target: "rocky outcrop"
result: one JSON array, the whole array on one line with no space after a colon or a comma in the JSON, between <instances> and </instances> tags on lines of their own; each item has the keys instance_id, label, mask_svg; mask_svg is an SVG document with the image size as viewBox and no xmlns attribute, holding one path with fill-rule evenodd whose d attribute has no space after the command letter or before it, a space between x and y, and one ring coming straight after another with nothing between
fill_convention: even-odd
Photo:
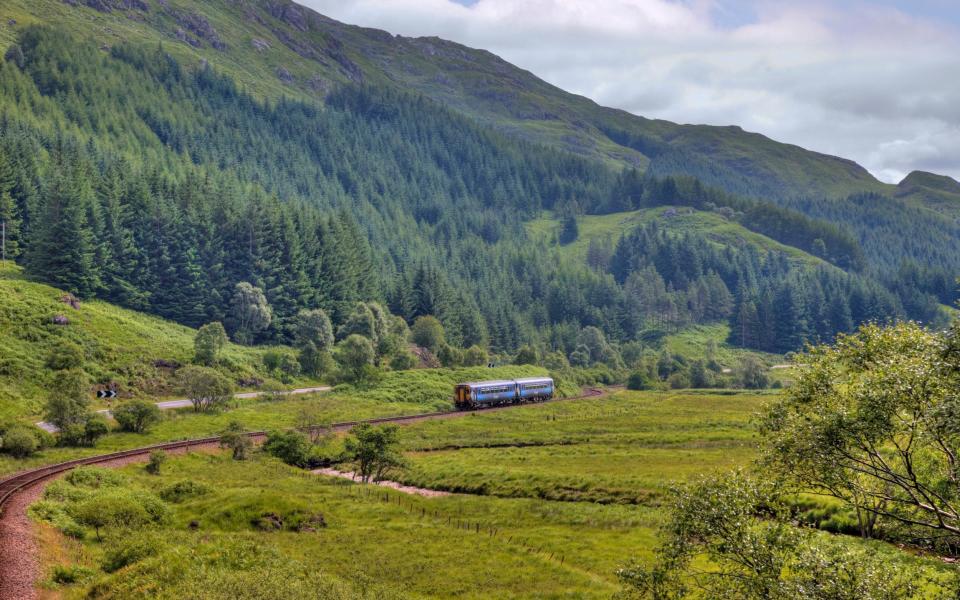
<instances>
[{"instance_id":1,"label":"rocky outcrop","mask_svg":"<svg viewBox=\"0 0 960 600\"><path fill-rule=\"evenodd\" d=\"M276 68L276 73L277 77L283 82L287 84L292 84L294 81L294 77L285 67L281 66Z\"/></svg>"},{"instance_id":2,"label":"rocky outcrop","mask_svg":"<svg viewBox=\"0 0 960 600\"><path fill-rule=\"evenodd\" d=\"M206 17L196 12L179 10L172 10L168 12L180 27L176 32L177 38L197 47L203 46L201 42L205 42L215 49L224 50L227 46ZM192 37L188 32L193 34Z\"/></svg>"},{"instance_id":3,"label":"rocky outcrop","mask_svg":"<svg viewBox=\"0 0 960 600\"><path fill-rule=\"evenodd\" d=\"M251 43L252 47L259 52L262 52L271 48L271 46L268 41L262 39L256 38L252 38Z\"/></svg>"}]
</instances>

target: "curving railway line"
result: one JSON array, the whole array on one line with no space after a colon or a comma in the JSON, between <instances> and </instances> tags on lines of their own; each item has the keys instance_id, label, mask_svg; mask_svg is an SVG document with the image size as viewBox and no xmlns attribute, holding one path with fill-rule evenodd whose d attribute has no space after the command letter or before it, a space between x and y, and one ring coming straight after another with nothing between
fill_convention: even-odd
<instances>
[{"instance_id":1,"label":"curving railway line","mask_svg":"<svg viewBox=\"0 0 960 600\"><path fill-rule=\"evenodd\" d=\"M109 462L142 455L158 450L185 450L218 444L220 440L219 436L208 437L162 443L128 450L82 458L55 464L17 473L0 481L0 518L2 518L5 505L14 494L32 485L63 473L75 467ZM410 423L427 420L453 418L471 413L471 411L442 411L438 412L401 416L385 417L335 423L329 427L335 431L343 431L362 423L378 424L383 423ZM584 389L581 395L567 400L600 396L606 394L605 390L594 388ZM485 408L483 412L506 410L526 405L518 404ZM245 433L249 437L257 441L266 437L267 431L253 431ZM565 399L555 399L547 402L557 402Z\"/></svg>"},{"instance_id":2,"label":"curving railway line","mask_svg":"<svg viewBox=\"0 0 960 600\"><path fill-rule=\"evenodd\" d=\"M106 466L119 466L128 462L140 460L155 450L179 452L219 445L220 436L168 442L106 454L72 460L17 473L0 481L0 600L30 600L36 597L35 583L39 568L34 530L26 514L27 507L38 498L44 481L54 478L78 466L100 464ZM336 431L343 431L361 423L410 423L427 420L453 418L473 413L473 411L445 411L404 416L386 417L336 423L329 427ZM611 389L586 388L580 395L573 398L549 400L553 402L602 396ZM258 442L266 437L267 431L253 431L245 434ZM508 410L524 404L486 407L484 411Z\"/></svg>"}]
</instances>

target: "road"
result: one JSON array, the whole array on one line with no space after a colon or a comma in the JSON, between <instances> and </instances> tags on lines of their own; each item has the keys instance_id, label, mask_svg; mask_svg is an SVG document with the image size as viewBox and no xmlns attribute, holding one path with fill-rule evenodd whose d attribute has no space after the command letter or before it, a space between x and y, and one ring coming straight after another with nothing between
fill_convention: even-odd
<instances>
[{"instance_id":1,"label":"road","mask_svg":"<svg viewBox=\"0 0 960 600\"><path fill-rule=\"evenodd\" d=\"M176 399L172 400L157 402L156 406L162 410L167 410L181 408L188 408L193 406L192 402L188 399ZM282 395L297 395L301 394L325 392L332 389L328 386L299 388L279 393ZM53 424L42 420L34 425L51 433L56 433L59 429ZM245 392L236 394L232 397L239 399L246 399L258 397L266 392ZM99 414L110 415L109 409L95 411Z\"/></svg>"}]
</instances>

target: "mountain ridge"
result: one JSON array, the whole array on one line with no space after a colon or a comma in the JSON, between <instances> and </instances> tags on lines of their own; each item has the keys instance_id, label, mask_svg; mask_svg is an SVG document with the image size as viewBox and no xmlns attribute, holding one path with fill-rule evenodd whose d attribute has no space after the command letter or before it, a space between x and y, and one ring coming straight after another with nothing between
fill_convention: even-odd
<instances>
[{"instance_id":1,"label":"mountain ridge","mask_svg":"<svg viewBox=\"0 0 960 600\"><path fill-rule=\"evenodd\" d=\"M891 193L895 188L880 182L854 161L808 150L732 126L681 124L634 115L624 110L604 107L588 98L572 94L489 52L437 37L403 37L376 29L345 24L287 0L204 0L189 3L178 0L75 0L69 3L53 0L12 0L7 14L0 12L0 19L20 20L0 34L11 37L11 30L29 22L79 19L105 47L122 40L158 38L176 55L211 62L263 96L277 98L288 96L319 99L344 83L389 83L400 88L413 90L512 136L558 148L617 166L637 167L656 175L690 175L732 193L775 199L802 196L840 197L857 192Z\"/></svg>"}]
</instances>

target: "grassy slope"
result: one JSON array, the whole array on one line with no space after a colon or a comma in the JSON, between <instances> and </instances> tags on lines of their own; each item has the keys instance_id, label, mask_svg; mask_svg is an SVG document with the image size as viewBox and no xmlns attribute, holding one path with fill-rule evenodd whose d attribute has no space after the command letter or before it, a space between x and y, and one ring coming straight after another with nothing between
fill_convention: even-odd
<instances>
[{"instance_id":1,"label":"grassy slope","mask_svg":"<svg viewBox=\"0 0 960 600\"><path fill-rule=\"evenodd\" d=\"M269 10L264 1L228 2L221 0L168 0L166 10L155 0L147 0L147 12L115 10L108 14L54 0L7 0L0 9L0 47L13 41L17 27L32 23L55 23L109 45L125 40L164 44L168 51L187 64L197 64L202 58L230 75L255 94L264 98L317 98L339 83L355 80L416 90L510 134L596 158L615 165L629 164L645 168L653 159L673 157L659 170L677 172L676 156L681 154L681 171L725 178L731 173L740 191L757 194L841 196L856 191L891 191L853 162L808 151L733 127L682 125L644 118L600 106L583 97L565 92L489 53L434 38L403 38L381 31L342 24L299 7L285 8L285 1L271 3L282 10ZM180 25L171 14L175 9L204 16L227 47L218 50L205 40L196 48L176 38ZM613 140L625 135L644 140L640 151ZM281 67L293 78L284 82L278 74ZM254 40L265 42L269 47L256 50ZM7 26L8 18L18 21L15 27Z\"/></svg>"},{"instance_id":2,"label":"grassy slope","mask_svg":"<svg viewBox=\"0 0 960 600\"><path fill-rule=\"evenodd\" d=\"M60 301L65 293L52 287L26 280L19 269L9 263L0 267L0 418L39 414L47 392L47 384L53 375L44 365L47 354L62 340L70 340L82 345L86 354L85 368L95 383L103 384L115 382L123 394L161 396L171 395L170 373L153 365L158 359L187 363L192 357L195 331L190 328L98 301L83 302L77 310ZM262 376L261 357L270 347L246 347L230 344L223 351L221 369L235 378ZM56 325L51 321L56 314L69 318L69 325Z\"/></svg>"},{"instance_id":3,"label":"grassy slope","mask_svg":"<svg viewBox=\"0 0 960 600\"><path fill-rule=\"evenodd\" d=\"M584 262L591 240L609 239L614 247L619 237L635 228L653 222L668 232L679 234L686 233L696 233L720 245L735 245L752 244L763 250L783 252L797 262L812 265L824 265L824 261L799 249L785 245L763 235L750 231L738 223L729 221L715 213L695 210L685 207L660 206L642 210L602 215L586 215L578 217L579 238L570 244L558 247L563 257ZM548 211L541 218L527 223L527 230L534 238L556 245L556 237L561 227L560 221ZM667 211L677 211L674 216L666 216Z\"/></svg>"},{"instance_id":4,"label":"grassy slope","mask_svg":"<svg viewBox=\"0 0 960 600\"><path fill-rule=\"evenodd\" d=\"M949 177L918 171L913 171L898 184L896 196L911 205L931 210L954 221L960 218L960 183Z\"/></svg>"}]
</instances>

